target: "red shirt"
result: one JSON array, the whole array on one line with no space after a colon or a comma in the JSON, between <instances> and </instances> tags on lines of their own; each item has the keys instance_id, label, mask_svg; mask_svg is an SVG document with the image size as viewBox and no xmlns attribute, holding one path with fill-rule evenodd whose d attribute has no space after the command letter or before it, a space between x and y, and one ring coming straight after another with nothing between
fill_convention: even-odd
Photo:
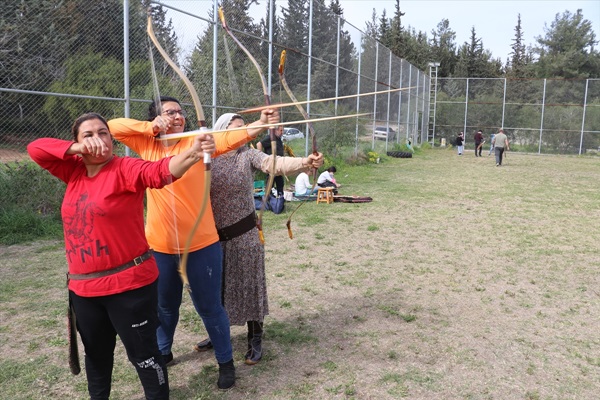
<instances>
[{"instance_id":1,"label":"red shirt","mask_svg":"<svg viewBox=\"0 0 600 400\"><path fill-rule=\"evenodd\" d=\"M152 162L134 158L114 156L95 176L90 178L81 157L65 154L73 142L56 139L47 138L36 140L28 145L28 152L34 161L67 184L61 210L63 225L67 260L70 274L82 274L112 269L128 262L148 251L149 247L144 232L143 200L146 187L160 188L174 181L168 166L170 158ZM116 294L146 286L157 279L158 271L155 261L153 257L141 264L118 273L99 278L69 281L69 289L81 296L90 297Z\"/></svg>"}]
</instances>

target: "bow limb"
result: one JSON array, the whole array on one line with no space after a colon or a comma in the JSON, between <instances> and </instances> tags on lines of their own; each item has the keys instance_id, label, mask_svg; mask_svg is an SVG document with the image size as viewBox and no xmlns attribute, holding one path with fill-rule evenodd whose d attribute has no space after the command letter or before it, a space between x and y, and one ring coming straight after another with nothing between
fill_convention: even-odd
<instances>
[{"instance_id":1,"label":"bow limb","mask_svg":"<svg viewBox=\"0 0 600 400\"><path fill-rule=\"evenodd\" d=\"M283 50L281 53L279 66L278 70L280 81L286 92L303 117L308 121L310 118L307 112L301 105L291 90L286 80L284 70L285 70L286 50ZM316 133L311 122L307 122L308 128L310 132L312 144L312 153L316 156L318 156L318 150L317 146ZM290 239L293 239L293 233L291 227L291 220L293 215L300 207L306 203L308 199L303 200L290 215L286 223ZM313 169L313 185L310 192L312 194L317 182L317 169Z\"/></svg>"},{"instance_id":2,"label":"bow limb","mask_svg":"<svg viewBox=\"0 0 600 400\"><path fill-rule=\"evenodd\" d=\"M262 220L267 201L273 186L275 169L276 169L276 153L277 145L274 127L269 128L270 143L271 141L272 162L268 182L266 187L262 205L257 218L257 226L261 243L265 243L262 225ZM271 98L268 89L265 76L260 66L255 58L249 51L237 38L229 28L226 22L224 14L223 7L219 7L218 14L223 28L231 38L248 57L256 69L261 81L266 106L271 106Z\"/></svg>"},{"instance_id":3,"label":"bow limb","mask_svg":"<svg viewBox=\"0 0 600 400\"><path fill-rule=\"evenodd\" d=\"M193 226L186 240L184 251L180 259L179 272L185 288L191 292L191 288L187 274L187 262L192 240L206 211L208 205L210 194L211 168L211 155L204 152L204 165L205 173L204 192L199 213ZM182 80L191 95L197 118L197 123L200 130L207 130L207 126L204 115L203 109L197 93L191 82L183 72L171 58L160 44L155 35L153 29L151 17L149 13L147 24L147 33L150 39L163 58Z\"/></svg>"}]
</instances>

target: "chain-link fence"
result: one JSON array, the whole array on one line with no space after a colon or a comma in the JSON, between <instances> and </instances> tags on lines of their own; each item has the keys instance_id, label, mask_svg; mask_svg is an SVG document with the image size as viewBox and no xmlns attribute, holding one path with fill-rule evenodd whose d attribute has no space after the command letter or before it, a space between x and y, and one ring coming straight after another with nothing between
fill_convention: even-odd
<instances>
[{"instance_id":1,"label":"chain-link fence","mask_svg":"<svg viewBox=\"0 0 600 400\"><path fill-rule=\"evenodd\" d=\"M68 139L71 124L79 114L92 111L98 112L108 119L124 116L144 120L150 103L155 95L146 29L146 6L153 6L154 29L163 46L183 69L194 85L204 106L208 126L219 114L262 104L263 92L258 74L248 58L221 28L217 13L217 2L194 2L194 11L177 9L167 2L104 0L92 2L74 0L56 3L33 0L29 2L14 2L18 10L4 21L0 64L6 67L0 79L0 162L25 157L25 145L37 137L50 136ZM293 32L280 24L282 18L267 1L265 22L252 22L229 1L222 2L228 24L236 36L254 56L263 70L274 103L290 101L280 84L277 72L280 52L285 49L288 55L285 75L298 100L311 100L305 107L312 118L367 113L359 117L314 124L320 147L331 152L354 151L369 147L384 152L389 146L409 140L416 144L426 141L429 109L429 77L411 64L392 55L388 49L339 17L313 9L320 2L306 1L313 13L308 15L310 29L306 43L294 41ZM159 94L180 98L190 116L194 114L191 98L181 81L153 48ZM187 31L198 32L193 51L178 48ZM302 120L301 114L293 107L282 109L283 121ZM394 135L375 138L372 131L378 126L393 129ZM299 123L296 127L306 132L306 152L310 152L307 125ZM356 95L391 89L400 89L393 92L361 96ZM189 130L193 128L195 118L188 117ZM338 99L322 102L313 101L328 98Z\"/></svg>"},{"instance_id":2,"label":"chain-link fence","mask_svg":"<svg viewBox=\"0 0 600 400\"><path fill-rule=\"evenodd\" d=\"M491 134L503 128L511 143L511 150L541 153L570 154L597 154L600 150L600 79L574 80L544 79L532 80L500 78L496 79L472 78L467 79L445 78L437 80L436 110L434 130L437 144L443 139L447 142L453 142L460 131L465 131L466 147L473 146L473 137L477 130L482 130L488 141Z\"/></svg>"}]
</instances>

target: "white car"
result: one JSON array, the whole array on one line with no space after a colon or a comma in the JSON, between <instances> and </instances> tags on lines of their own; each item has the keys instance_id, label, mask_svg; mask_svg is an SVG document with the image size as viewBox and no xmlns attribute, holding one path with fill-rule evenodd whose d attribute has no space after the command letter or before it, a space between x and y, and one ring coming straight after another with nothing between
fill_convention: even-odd
<instances>
[{"instance_id":1,"label":"white car","mask_svg":"<svg viewBox=\"0 0 600 400\"><path fill-rule=\"evenodd\" d=\"M373 133L374 138L392 141L395 139L396 133L394 129L390 127L380 126L376 126Z\"/></svg>"},{"instance_id":2,"label":"white car","mask_svg":"<svg viewBox=\"0 0 600 400\"><path fill-rule=\"evenodd\" d=\"M287 141L295 139L302 139L305 137L303 132L295 128L284 128L284 131L282 136L282 140Z\"/></svg>"}]
</instances>

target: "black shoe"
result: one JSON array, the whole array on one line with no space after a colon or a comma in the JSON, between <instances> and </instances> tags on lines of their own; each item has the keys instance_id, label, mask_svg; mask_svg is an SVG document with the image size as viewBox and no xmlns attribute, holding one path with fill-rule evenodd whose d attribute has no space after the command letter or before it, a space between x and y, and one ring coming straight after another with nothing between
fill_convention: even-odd
<instances>
[{"instance_id":1,"label":"black shoe","mask_svg":"<svg viewBox=\"0 0 600 400\"><path fill-rule=\"evenodd\" d=\"M228 389L234 386L235 382L235 368L233 359L228 362L224 363L218 363L219 367L219 375L217 384L218 388L223 390Z\"/></svg>"},{"instance_id":2,"label":"black shoe","mask_svg":"<svg viewBox=\"0 0 600 400\"><path fill-rule=\"evenodd\" d=\"M173 361L174 357L172 352L167 353L169 354L163 355L162 354L165 365L167 365Z\"/></svg>"},{"instance_id":3,"label":"black shoe","mask_svg":"<svg viewBox=\"0 0 600 400\"><path fill-rule=\"evenodd\" d=\"M194 346L194 350L197 352L204 352L213 349L213 345L210 339L211 338L207 338L198 343Z\"/></svg>"}]
</instances>

